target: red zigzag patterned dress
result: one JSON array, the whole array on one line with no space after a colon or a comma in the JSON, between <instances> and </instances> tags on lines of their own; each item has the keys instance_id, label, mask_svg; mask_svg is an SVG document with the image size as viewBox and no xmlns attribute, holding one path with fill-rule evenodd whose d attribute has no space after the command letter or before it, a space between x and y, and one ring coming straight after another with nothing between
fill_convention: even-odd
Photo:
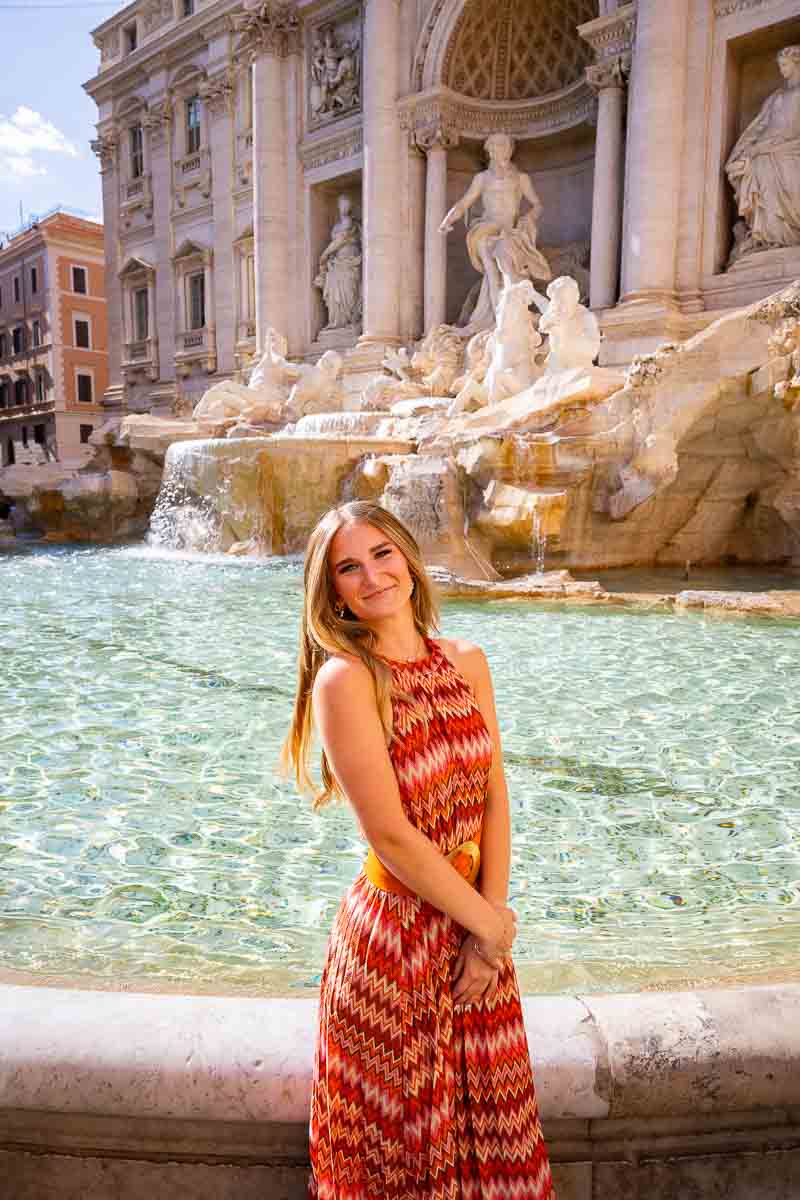
<instances>
[{"instance_id":1,"label":"red zigzag patterned dress","mask_svg":"<svg viewBox=\"0 0 800 1200\"><path fill-rule=\"evenodd\" d=\"M485 1003L453 1008L451 973L465 931L431 903L378 890L361 873L345 895L335 919L323 971L310 1122L311 1174L309 1196L317 1200L555 1200L546 1148L542 1136L515 972L509 960L502 970L496 995ZM469 685L433 640L427 641L428 656L411 663L389 662L396 689L411 696L428 717L428 729L405 700L393 699L394 739L390 751L406 816L444 852L475 836L482 824L492 752L491 738Z\"/></svg>"}]
</instances>

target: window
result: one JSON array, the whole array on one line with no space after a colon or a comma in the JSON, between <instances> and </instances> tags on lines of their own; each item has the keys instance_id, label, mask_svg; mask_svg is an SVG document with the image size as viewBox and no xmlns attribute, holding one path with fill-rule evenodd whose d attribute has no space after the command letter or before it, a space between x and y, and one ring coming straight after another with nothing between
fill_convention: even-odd
<instances>
[{"instance_id":1,"label":"window","mask_svg":"<svg viewBox=\"0 0 800 1200\"><path fill-rule=\"evenodd\" d=\"M87 275L85 267L72 266L72 291L81 294L87 294Z\"/></svg>"},{"instance_id":2,"label":"window","mask_svg":"<svg viewBox=\"0 0 800 1200\"><path fill-rule=\"evenodd\" d=\"M28 443L28 430L27 426L23 425L21 429L22 441L23 447L27 449Z\"/></svg>"},{"instance_id":3,"label":"window","mask_svg":"<svg viewBox=\"0 0 800 1200\"><path fill-rule=\"evenodd\" d=\"M130 158L130 174L132 179L138 179L144 174L143 131L141 124L138 124L129 128Z\"/></svg>"},{"instance_id":4,"label":"window","mask_svg":"<svg viewBox=\"0 0 800 1200\"><path fill-rule=\"evenodd\" d=\"M134 340L138 342L146 340L148 336L149 328L148 293L147 288L138 288L133 293L133 310Z\"/></svg>"},{"instance_id":5,"label":"window","mask_svg":"<svg viewBox=\"0 0 800 1200\"><path fill-rule=\"evenodd\" d=\"M14 298L14 302L19 304L20 300L20 282L19 277L15 276L13 282Z\"/></svg>"},{"instance_id":6,"label":"window","mask_svg":"<svg viewBox=\"0 0 800 1200\"><path fill-rule=\"evenodd\" d=\"M80 432L80 444L87 444L93 431L93 426L89 424L81 424L79 428Z\"/></svg>"},{"instance_id":7,"label":"window","mask_svg":"<svg viewBox=\"0 0 800 1200\"><path fill-rule=\"evenodd\" d=\"M28 381L24 378L18 378L14 384L14 401L15 405L23 405L27 403L28 395Z\"/></svg>"},{"instance_id":8,"label":"window","mask_svg":"<svg viewBox=\"0 0 800 1200\"><path fill-rule=\"evenodd\" d=\"M182 7L183 17L188 17L194 14L195 8L195 0L182 0Z\"/></svg>"},{"instance_id":9,"label":"window","mask_svg":"<svg viewBox=\"0 0 800 1200\"><path fill-rule=\"evenodd\" d=\"M44 404L46 398L45 379L43 371L36 372L36 395L37 403L40 405Z\"/></svg>"},{"instance_id":10,"label":"window","mask_svg":"<svg viewBox=\"0 0 800 1200\"><path fill-rule=\"evenodd\" d=\"M91 349L90 328L90 322L86 319L74 318L74 345L79 348Z\"/></svg>"},{"instance_id":11,"label":"window","mask_svg":"<svg viewBox=\"0 0 800 1200\"><path fill-rule=\"evenodd\" d=\"M0 334L0 359L4 359L7 354L7 337L5 331Z\"/></svg>"},{"instance_id":12,"label":"window","mask_svg":"<svg viewBox=\"0 0 800 1200\"><path fill-rule=\"evenodd\" d=\"M201 139L201 113L199 97L195 96L186 101L186 155L195 153L199 150Z\"/></svg>"},{"instance_id":13,"label":"window","mask_svg":"<svg viewBox=\"0 0 800 1200\"><path fill-rule=\"evenodd\" d=\"M0 408L5 408L8 403L9 388L7 383L5 382L0 383Z\"/></svg>"},{"instance_id":14,"label":"window","mask_svg":"<svg viewBox=\"0 0 800 1200\"><path fill-rule=\"evenodd\" d=\"M12 351L14 355L22 353L24 346L23 326L17 326L12 331Z\"/></svg>"},{"instance_id":15,"label":"window","mask_svg":"<svg viewBox=\"0 0 800 1200\"><path fill-rule=\"evenodd\" d=\"M77 385L78 401L81 403L92 403L93 399L93 380L91 375L83 373L77 373Z\"/></svg>"},{"instance_id":16,"label":"window","mask_svg":"<svg viewBox=\"0 0 800 1200\"><path fill-rule=\"evenodd\" d=\"M38 271L35 266L31 268L30 276L31 282L31 292L34 294L38 292Z\"/></svg>"},{"instance_id":17,"label":"window","mask_svg":"<svg viewBox=\"0 0 800 1200\"><path fill-rule=\"evenodd\" d=\"M125 53L129 54L137 49L138 41L137 27L135 22L123 28L123 34Z\"/></svg>"},{"instance_id":18,"label":"window","mask_svg":"<svg viewBox=\"0 0 800 1200\"><path fill-rule=\"evenodd\" d=\"M7 443L7 461L6 465L15 465L15 450L13 440L9 439Z\"/></svg>"},{"instance_id":19,"label":"window","mask_svg":"<svg viewBox=\"0 0 800 1200\"><path fill-rule=\"evenodd\" d=\"M46 430L45 424L42 423L34 425L34 441L40 445L44 445L46 438L45 430Z\"/></svg>"},{"instance_id":20,"label":"window","mask_svg":"<svg viewBox=\"0 0 800 1200\"><path fill-rule=\"evenodd\" d=\"M195 330L205 327L205 278L203 273L197 273L190 276L188 280L189 290L189 329Z\"/></svg>"},{"instance_id":21,"label":"window","mask_svg":"<svg viewBox=\"0 0 800 1200\"><path fill-rule=\"evenodd\" d=\"M38 347L41 345L41 327L39 319L33 321L32 326L32 347Z\"/></svg>"}]
</instances>

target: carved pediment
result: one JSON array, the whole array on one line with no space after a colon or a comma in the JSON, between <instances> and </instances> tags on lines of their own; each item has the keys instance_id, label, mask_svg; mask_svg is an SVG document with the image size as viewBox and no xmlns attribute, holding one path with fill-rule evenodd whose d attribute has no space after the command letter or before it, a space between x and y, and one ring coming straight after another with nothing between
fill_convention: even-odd
<instances>
[{"instance_id":1,"label":"carved pediment","mask_svg":"<svg viewBox=\"0 0 800 1200\"><path fill-rule=\"evenodd\" d=\"M172 258L173 263L179 263L189 259L195 258L200 259L204 262L210 261L213 256L213 251L200 243L191 239L186 239L181 244L175 253Z\"/></svg>"},{"instance_id":2,"label":"carved pediment","mask_svg":"<svg viewBox=\"0 0 800 1200\"><path fill-rule=\"evenodd\" d=\"M134 255L128 258L118 274L119 279L123 281L137 275L144 274L148 276L155 276L155 266L143 258Z\"/></svg>"}]
</instances>

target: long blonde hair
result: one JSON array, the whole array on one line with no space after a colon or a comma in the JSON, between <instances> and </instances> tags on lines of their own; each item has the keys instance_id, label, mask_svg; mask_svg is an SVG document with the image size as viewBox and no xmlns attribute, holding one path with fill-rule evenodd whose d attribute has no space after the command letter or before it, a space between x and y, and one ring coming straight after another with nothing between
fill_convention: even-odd
<instances>
[{"instance_id":1,"label":"long blonde hair","mask_svg":"<svg viewBox=\"0 0 800 1200\"><path fill-rule=\"evenodd\" d=\"M393 739L392 695L403 695L393 689L391 669L375 654L376 634L347 610L339 617L334 608L336 596L329 564L329 549L335 534L346 525L361 523L371 525L386 535L404 554L414 585L411 601L415 629L424 637L438 629L438 607L432 583L427 574L418 544L410 532L397 517L374 502L354 501L334 508L323 516L309 537L304 564L304 602L300 638L298 678L292 722L281 752L281 765L285 774L293 774L301 791L311 792L315 811L341 792L324 751L321 757L322 792L316 789L308 770L313 723L311 701L314 682L319 669L332 654L346 654L358 657L371 673L375 686L377 706L388 744Z\"/></svg>"}]
</instances>

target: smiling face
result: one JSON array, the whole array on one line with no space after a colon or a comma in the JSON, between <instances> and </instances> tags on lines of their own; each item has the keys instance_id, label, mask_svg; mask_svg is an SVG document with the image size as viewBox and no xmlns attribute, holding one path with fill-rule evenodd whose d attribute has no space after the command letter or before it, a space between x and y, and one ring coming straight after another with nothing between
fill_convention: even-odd
<instances>
[{"instance_id":1,"label":"smiling face","mask_svg":"<svg viewBox=\"0 0 800 1200\"><path fill-rule=\"evenodd\" d=\"M328 557L330 575L336 595L357 619L367 624L394 616L410 605L413 581L406 558L396 544L390 540L384 532L364 522L346 524L336 532L331 542Z\"/></svg>"}]
</instances>

